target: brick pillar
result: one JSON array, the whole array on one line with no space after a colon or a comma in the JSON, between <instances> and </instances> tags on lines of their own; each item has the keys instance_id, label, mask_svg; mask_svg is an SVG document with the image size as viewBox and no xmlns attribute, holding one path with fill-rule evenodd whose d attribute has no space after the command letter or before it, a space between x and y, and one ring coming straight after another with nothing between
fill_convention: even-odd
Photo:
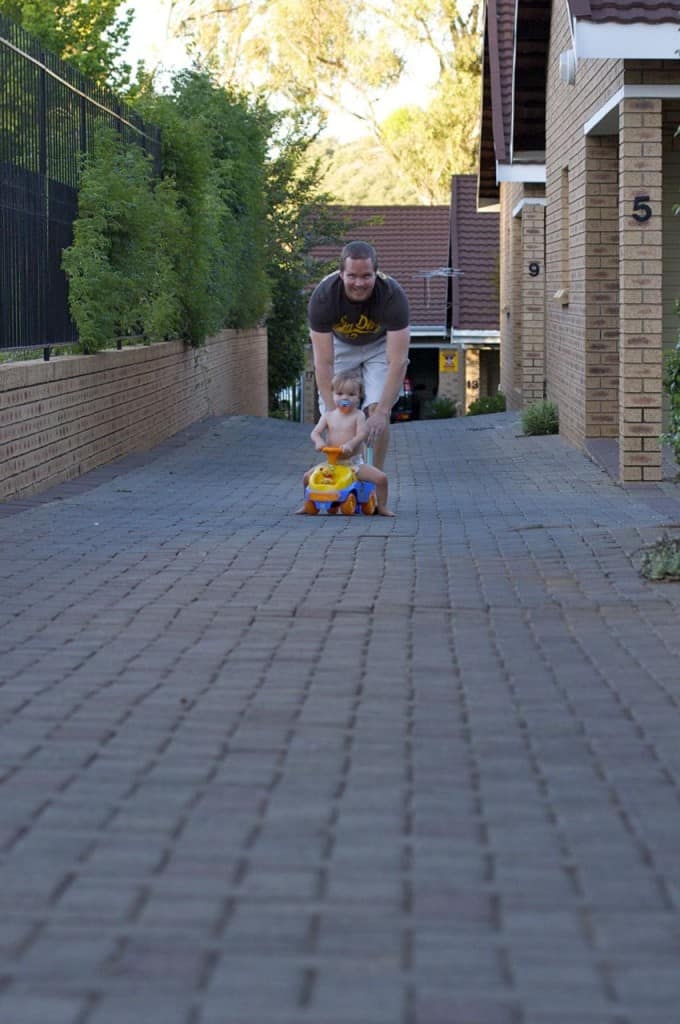
<instances>
[{"instance_id":1,"label":"brick pillar","mask_svg":"<svg viewBox=\"0 0 680 1024\"><path fill-rule=\"evenodd\" d=\"M469 348L465 350L465 361L464 368L465 384L464 411L466 413L471 403L480 397L480 358L478 349Z\"/></svg>"},{"instance_id":2,"label":"brick pillar","mask_svg":"<svg viewBox=\"0 0 680 1024\"><path fill-rule=\"evenodd\" d=\"M585 436L589 438L603 437L617 438L619 431L619 341L621 309L619 299L619 253L618 136L591 136L586 139L586 188L588 215L586 222L585 275L585 328L586 332L585 401L586 413Z\"/></svg>"},{"instance_id":3,"label":"brick pillar","mask_svg":"<svg viewBox=\"0 0 680 1024\"><path fill-rule=\"evenodd\" d=\"M545 364L545 321L546 317L545 298L545 202L538 200L527 200L522 210L521 223L522 232L520 270L521 339L522 358L521 373L522 377L521 384L522 407L544 398Z\"/></svg>"},{"instance_id":4,"label":"brick pillar","mask_svg":"<svg viewBox=\"0 0 680 1024\"><path fill-rule=\"evenodd\" d=\"M621 481L659 481L662 477L660 441L662 408L662 100L629 99L622 101L619 111L619 215L620 238L619 261L620 300L619 468ZM639 219L647 213L645 206L651 210L651 216L645 220ZM636 200L638 204L638 220L633 217Z\"/></svg>"}]
</instances>

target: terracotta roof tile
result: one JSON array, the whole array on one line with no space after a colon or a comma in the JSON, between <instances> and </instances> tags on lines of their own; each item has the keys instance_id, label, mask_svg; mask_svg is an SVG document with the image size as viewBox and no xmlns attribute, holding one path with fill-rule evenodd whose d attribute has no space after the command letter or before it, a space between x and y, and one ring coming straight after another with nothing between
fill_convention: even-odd
<instances>
[{"instance_id":1,"label":"terracotta roof tile","mask_svg":"<svg viewBox=\"0 0 680 1024\"><path fill-rule=\"evenodd\" d=\"M311 254L318 262L337 261L343 244L353 239L360 239L374 245L378 253L380 268L398 280L408 295L411 308L411 323L414 328L432 327L442 334L451 323L446 306L452 304L453 327L460 330L497 330L499 325L498 278L499 214L476 212L477 179L475 174L453 176L451 206L334 206L342 221L352 226L341 242L319 245ZM464 271L461 277L452 278L443 272L450 267Z\"/></svg>"},{"instance_id":2,"label":"terracotta roof tile","mask_svg":"<svg viewBox=\"0 0 680 1024\"><path fill-rule=\"evenodd\" d=\"M451 221L451 248L452 266L462 271L462 276L451 279L452 327L458 330L499 330L499 269L498 265L499 243L499 215L495 213L478 213L476 207L477 180L475 175L456 175L452 180Z\"/></svg>"},{"instance_id":3,"label":"terracotta roof tile","mask_svg":"<svg viewBox=\"0 0 680 1024\"><path fill-rule=\"evenodd\" d=\"M601 22L660 24L668 22L680 23L680 11L677 0L569 0L570 9L573 16L580 19Z\"/></svg>"},{"instance_id":4,"label":"terracotta roof tile","mask_svg":"<svg viewBox=\"0 0 680 1024\"><path fill-rule=\"evenodd\" d=\"M447 279L443 277L427 278L423 275L448 265L449 225L449 207L444 205L434 206L386 206L334 207L351 228L342 243L320 246L314 249L312 255L317 260L337 259L344 243L357 238L368 242L376 248L380 268L399 282L407 294L411 308L411 322L414 327L433 326L444 328L446 324Z\"/></svg>"}]
</instances>

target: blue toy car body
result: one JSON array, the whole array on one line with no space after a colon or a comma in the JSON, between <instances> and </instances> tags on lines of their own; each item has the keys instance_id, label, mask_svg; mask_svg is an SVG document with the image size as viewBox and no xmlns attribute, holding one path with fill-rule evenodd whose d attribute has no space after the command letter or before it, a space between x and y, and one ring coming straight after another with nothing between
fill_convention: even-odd
<instances>
[{"instance_id":1,"label":"blue toy car body","mask_svg":"<svg viewBox=\"0 0 680 1024\"><path fill-rule=\"evenodd\" d=\"M316 466L312 471L305 492L304 510L306 514L317 514L320 510L334 515L339 511L345 515L352 515L356 513L373 514L378 506L375 485L370 482L358 480L354 468L348 465L336 463L341 449L327 447L323 449L329 456L329 462Z\"/></svg>"}]
</instances>

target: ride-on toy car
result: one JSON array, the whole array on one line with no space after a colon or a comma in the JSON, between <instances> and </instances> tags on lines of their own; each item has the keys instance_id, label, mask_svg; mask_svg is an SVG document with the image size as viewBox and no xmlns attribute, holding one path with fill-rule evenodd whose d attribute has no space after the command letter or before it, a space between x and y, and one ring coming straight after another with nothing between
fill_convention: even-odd
<instances>
[{"instance_id":1,"label":"ride-on toy car","mask_svg":"<svg viewBox=\"0 0 680 1024\"><path fill-rule=\"evenodd\" d=\"M339 511L344 515L352 515L356 513L371 515L375 513L377 506L377 497L374 483L358 480L354 469L348 465L338 465L337 461L342 452L340 447L325 446L322 450L328 457L328 462L317 466L313 469L305 491L304 510L306 514L315 515L322 510L334 515Z\"/></svg>"}]
</instances>

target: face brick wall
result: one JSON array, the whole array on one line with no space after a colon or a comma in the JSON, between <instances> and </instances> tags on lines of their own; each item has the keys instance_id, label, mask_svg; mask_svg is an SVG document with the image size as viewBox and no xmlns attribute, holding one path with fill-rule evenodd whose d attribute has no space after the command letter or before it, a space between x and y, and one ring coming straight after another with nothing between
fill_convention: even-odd
<instances>
[{"instance_id":1,"label":"face brick wall","mask_svg":"<svg viewBox=\"0 0 680 1024\"><path fill-rule=\"evenodd\" d=\"M500 245L501 249L500 310L500 389L506 395L507 407L511 409L520 409L522 405L523 350L522 345L522 308L520 292L521 240L521 223L512 216L512 211L523 196L522 185L502 183L500 187Z\"/></svg>"},{"instance_id":2,"label":"face brick wall","mask_svg":"<svg viewBox=\"0 0 680 1024\"><path fill-rule=\"evenodd\" d=\"M176 342L99 353L95 355L59 357L47 362L30 361L0 366L0 430L3 442L0 452L0 499L31 495L133 451L149 449L196 421L212 415L268 415L267 362L267 338L265 329L222 332L197 350Z\"/></svg>"},{"instance_id":3,"label":"face brick wall","mask_svg":"<svg viewBox=\"0 0 680 1024\"><path fill-rule=\"evenodd\" d=\"M680 297L680 216L673 211L680 200L680 136L676 133L680 122L680 99L672 102L664 102L663 115L664 174L663 187L663 343L665 352L671 349L678 343L680 324L676 304ZM663 405L663 424L666 431L669 424L669 397L664 394Z\"/></svg>"},{"instance_id":4,"label":"face brick wall","mask_svg":"<svg viewBox=\"0 0 680 1024\"><path fill-rule=\"evenodd\" d=\"M662 301L662 182L663 178L662 143L662 103L660 99L624 99L619 107L619 201L620 319L619 399L620 403L619 449L620 476L623 481L660 480L662 475L659 436L661 431ZM643 194L654 215L644 222L637 222L633 216L635 199Z\"/></svg>"},{"instance_id":5,"label":"face brick wall","mask_svg":"<svg viewBox=\"0 0 680 1024\"><path fill-rule=\"evenodd\" d=\"M589 234L593 224L597 224L596 233L601 231L599 216L602 197L593 192L588 176L584 124L623 83L623 63L609 60L581 60L578 65L575 86L562 82L559 72L559 54L571 49L572 43L566 15L567 4L555 3L553 7L547 94L546 137L546 281L547 343L546 348L548 396L559 404L560 431L573 442L582 446L587 435L586 395L590 386L599 390L601 373L598 369L587 385L588 370L598 365L596 359L586 359L587 282ZM565 281L565 250L568 255L568 275Z\"/></svg>"},{"instance_id":6,"label":"face brick wall","mask_svg":"<svg viewBox=\"0 0 680 1024\"><path fill-rule=\"evenodd\" d=\"M618 433L619 411L619 260L618 187L618 136L604 135L585 139L586 177L588 184L589 210L585 256L586 366L586 437L616 437Z\"/></svg>"}]
</instances>

